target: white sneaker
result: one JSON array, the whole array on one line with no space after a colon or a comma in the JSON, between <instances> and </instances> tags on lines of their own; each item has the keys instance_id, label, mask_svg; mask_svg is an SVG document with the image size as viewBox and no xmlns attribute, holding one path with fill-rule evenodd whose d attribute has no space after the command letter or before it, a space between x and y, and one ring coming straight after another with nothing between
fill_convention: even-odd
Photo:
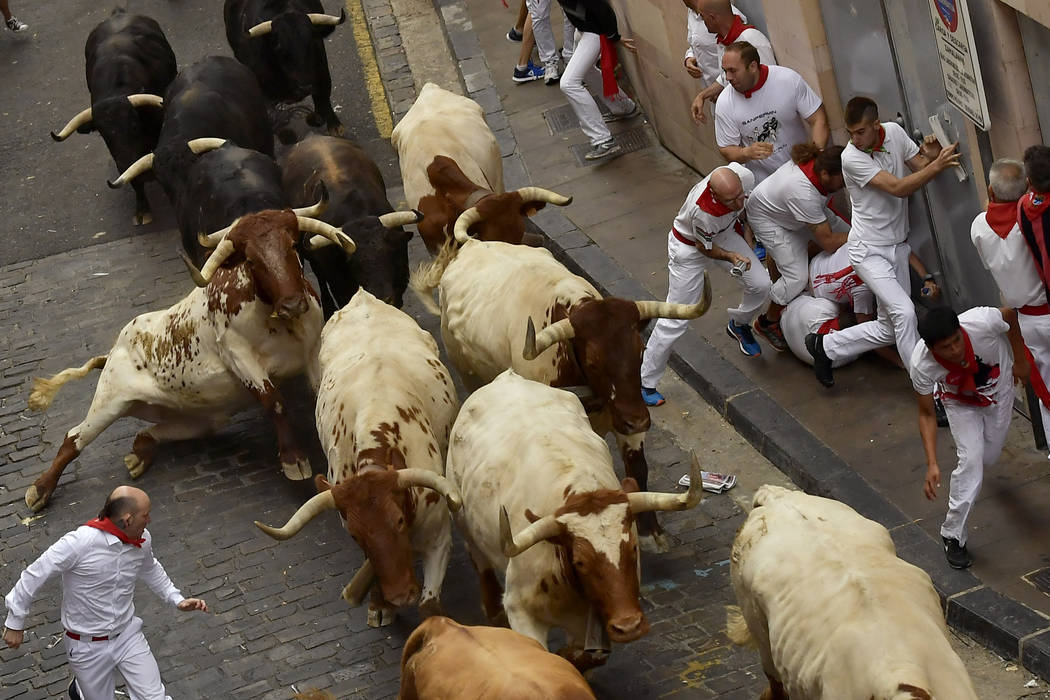
<instances>
[{"instance_id":1,"label":"white sneaker","mask_svg":"<svg viewBox=\"0 0 1050 700\"><path fill-rule=\"evenodd\" d=\"M732 474L723 474L701 471L703 490L715 493L722 493L732 488L736 483L736 476ZM688 473L680 478L679 485L685 487L689 487L691 480Z\"/></svg>"},{"instance_id":2,"label":"white sneaker","mask_svg":"<svg viewBox=\"0 0 1050 700\"><path fill-rule=\"evenodd\" d=\"M544 81L546 85L552 85L558 83L560 78L558 61L556 59L544 65Z\"/></svg>"},{"instance_id":3,"label":"white sneaker","mask_svg":"<svg viewBox=\"0 0 1050 700\"><path fill-rule=\"evenodd\" d=\"M603 159L611 156L620 154L622 151L622 147L616 143L614 139L596 145L584 155L585 159L590 161Z\"/></svg>"},{"instance_id":4,"label":"white sneaker","mask_svg":"<svg viewBox=\"0 0 1050 700\"><path fill-rule=\"evenodd\" d=\"M14 32L21 32L27 30L30 26L12 16L10 19L6 20L6 28Z\"/></svg>"}]
</instances>

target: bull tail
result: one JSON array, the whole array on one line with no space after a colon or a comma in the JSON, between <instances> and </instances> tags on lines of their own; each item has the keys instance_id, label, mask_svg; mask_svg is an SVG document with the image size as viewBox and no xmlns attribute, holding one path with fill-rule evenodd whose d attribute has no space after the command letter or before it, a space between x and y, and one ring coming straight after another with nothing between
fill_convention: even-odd
<instances>
[{"instance_id":1,"label":"bull tail","mask_svg":"<svg viewBox=\"0 0 1050 700\"><path fill-rule=\"evenodd\" d=\"M29 409L36 411L43 411L49 407L60 388L67 382L85 377L91 370L104 368L107 360L107 355L94 357L80 367L66 369L49 378L35 378L28 402Z\"/></svg>"},{"instance_id":2,"label":"bull tail","mask_svg":"<svg viewBox=\"0 0 1050 700\"><path fill-rule=\"evenodd\" d=\"M453 240L449 240L441 248L431 262L420 264L410 275L409 286L426 309L435 315L440 315L440 309L434 298L434 290L438 288L442 277L449 263L455 258L458 251L458 246Z\"/></svg>"},{"instance_id":3,"label":"bull tail","mask_svg":"<svg viewBox=\"0 0 1050 700\"><path fill-rule=\"evenodd\" d=\"M751 634L746 621L739 606L726 606L727 615L726 626L727 637L735 645L755 648L756 644Z\"/></svg>"}]
</instances>

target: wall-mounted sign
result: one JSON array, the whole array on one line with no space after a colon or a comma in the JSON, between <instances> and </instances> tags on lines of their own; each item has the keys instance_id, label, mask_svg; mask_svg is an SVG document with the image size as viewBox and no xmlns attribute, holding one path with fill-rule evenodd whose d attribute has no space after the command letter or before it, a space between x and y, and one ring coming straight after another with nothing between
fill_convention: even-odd
<instances>
[{"instance_id":1,"label":"wall-mounted sign","mask_svg":"<svg viewBox=\"0 0 1050 700\"><path fill-rule=\"evenodd\" d=\"M984 88L966 0L929 0L945 89L949 102L982 129L986 130L991 126Z\"/></svg>"}]
</instances>

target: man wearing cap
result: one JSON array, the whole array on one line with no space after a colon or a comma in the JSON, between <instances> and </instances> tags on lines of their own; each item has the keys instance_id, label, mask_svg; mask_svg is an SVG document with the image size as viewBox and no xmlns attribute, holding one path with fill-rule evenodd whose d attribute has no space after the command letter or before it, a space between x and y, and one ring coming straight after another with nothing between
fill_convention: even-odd
<instances>
[{"instance_id":1,"label":"man wearing cap","mask_svg":"<svg viewBox=\"0 0 1050 700\"><path fill-rule=\"evenodd\" d=\"M151 534L145 529L150 520L150 499L143 490L122 485L111 493L98 517L63 536L22 572L18 581L4 599L8 612L2 637L9 648L17 648L22 644L30 605L45 582L55 574L61 574L63 593L61 613L67 657L74 676L69 687L69 696L77 700L113 700L115 688L115 671L123 676L131 697L146 700L163 700L167 697L160 675L158 665L143 634L141 618L134 615L133 595L136 581L141 578L159 596L182 611L208 610L203 599L184 598L153 555Z\"/></svg>"}]
</instances>

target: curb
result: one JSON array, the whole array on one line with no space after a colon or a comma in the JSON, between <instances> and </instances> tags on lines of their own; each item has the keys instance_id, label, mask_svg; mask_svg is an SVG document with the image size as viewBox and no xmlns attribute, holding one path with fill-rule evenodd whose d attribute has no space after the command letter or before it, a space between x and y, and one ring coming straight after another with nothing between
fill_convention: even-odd
<instances>
[{"instance_id":1,"label":"curb","mask_svg":"<svg viewBox=\"0 0 1050 700\"><path fill-rule=\"evenodd\" d=\"M899 557L928 572L940 597L948 624L1006 659L1014 661L1050 683L1050 620L1033 609L985 586L972 572L952 570L945 565L942 546L879 493L861 476L757 385L726 360L713 346L696 333L684 335L676 344L669 365L767 459L805 492L838 500L889 529ZM463 0L433 0L441 16L445 34L470 97L483 106L486 119L499 141L503 158L505 188L510 189L530 185L526 171L481 48ZM590 281L602 294L644 301L654 297L561 213L544 208L526 222L529 231L543 236L555 257L575 273ZM390 12L388 0L365 0L367 9L384 7Z\"/></svg>"}]
</instances>

